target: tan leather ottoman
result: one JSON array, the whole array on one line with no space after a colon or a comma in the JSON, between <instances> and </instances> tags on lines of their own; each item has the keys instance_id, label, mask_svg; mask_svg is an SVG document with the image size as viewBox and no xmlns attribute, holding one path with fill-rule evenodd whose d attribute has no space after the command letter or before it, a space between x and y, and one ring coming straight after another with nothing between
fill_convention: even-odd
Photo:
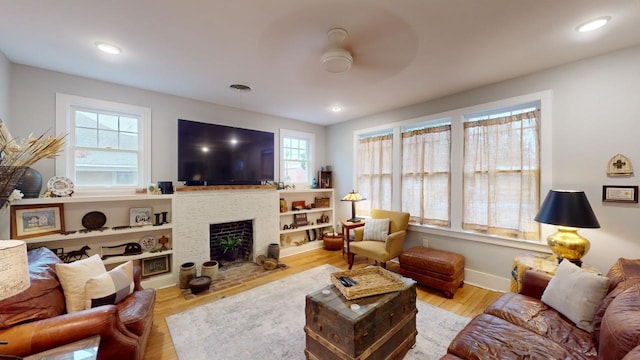
<instances>
[{"instance_id":1,"label":"tan leather ottoman","mask_svg":"<svg viewBox=\"0 0 640 360\"><path fill-rule=\"evenodd\" d=\"M435 288L444 292L445 296L451 300L458 288L462 287L464 282L464 275L465 259L462 255L450 252L423 247L413 247L404 252L399 256L400 268L400 273L404 276L412 278L423 285Z\"/></svg>"}]
</instances>

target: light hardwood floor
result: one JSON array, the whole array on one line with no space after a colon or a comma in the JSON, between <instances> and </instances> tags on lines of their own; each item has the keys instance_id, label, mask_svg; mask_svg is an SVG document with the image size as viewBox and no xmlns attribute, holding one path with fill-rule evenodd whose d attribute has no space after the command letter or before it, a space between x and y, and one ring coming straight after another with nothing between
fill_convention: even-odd
<instances>
[{"instance_id":1,"label":"light hardwood floor","mask_svg":"<svg viewBox=\"0 0 640 360\"><path fill-rule=\"evenodd\" d=\"M288 265L287 269L270 274L235 287L230 288L202 296L189 300L185 300L180 290L177 286L158 290L154 314L154 324L148 341L144 359L151 360L172 360L177 358L165 319L166 317L252 288L323 264L329 264L347 270L346 256L342 256L341 251L330 251L319 249L301 254L283 258L282 262ZM417 299L463 316L471 317L482 312L488 304L501 294L466 284L458 290L453 299L446 299L440 292L418 285ZM366 266L373 263L360 256L355 257L354 269ZM399 265L388 262L387 269L397 272Z\"/></svg>"}]
</instances>

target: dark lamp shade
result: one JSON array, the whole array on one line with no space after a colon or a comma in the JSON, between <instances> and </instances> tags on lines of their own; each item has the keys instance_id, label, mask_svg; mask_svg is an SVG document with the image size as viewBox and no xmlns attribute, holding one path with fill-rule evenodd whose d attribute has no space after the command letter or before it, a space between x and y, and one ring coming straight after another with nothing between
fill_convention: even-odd
<instances>
[{"instance_id":1,"label":"dark lamp shade","mask_svg":"<svg viewBox=\"0 0 640 360\"><path fill-rule=\"evenodd\" d=\"M600 228L600 225L596 217L584 192L582 191L550 190L542 204L534 220L541 223L577 228Z\"/></svg>"}]
</instances>

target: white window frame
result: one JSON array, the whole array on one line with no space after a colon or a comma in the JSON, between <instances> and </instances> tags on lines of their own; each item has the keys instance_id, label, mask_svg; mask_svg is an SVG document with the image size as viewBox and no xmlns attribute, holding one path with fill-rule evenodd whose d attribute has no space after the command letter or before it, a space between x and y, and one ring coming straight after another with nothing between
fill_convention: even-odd
<instances>
[{"instance_id":1,"label":"white window frame","mask_svg":"<svg viewBox=\"0 0 640 360\"><path fill-rule=\"evenodd\" d=\"M400 184L401 168L401 130L422 124L434 125L446 118L451 119L451 177L450 192L451 200L450 229L436 226L410 224L409 229L417 232L458 238L536 251L548 250L545 239L554 232L553 226L542 225L539 240L524 240L477 233L462 229L463 200L462 196L463 182L464 132L463 124L469 116L480 116L485 112L497 109L507 109L511 106L536 102L540 102L540 190L541 202L551 188L552 174L552 90L546 90L524 95L420 117L370 128L354 131L353 139L354 149L353 158L354 162L353 181L356 182L357 166L358 137L392 129L394 136L394 161L393 184ZM401 206L401 199L399 186L393 186L392 210L399 210Z\"/></svg>"},{"instance_id":2,"label":"white window frame","mask_svg":"<svg viewBox=\"0 0 640 360\"><path fill-rule=\"evenodd\" d=\"M83 108L99 112L112 112L134 116L140 119L140 125L138 135L139 139L138 158L139 167L137 184L132 186L81 186L75 184L75 192L79 194L90 191L91 194L102 193L112 194L117 193L130 193L137 188L146 187L151 181L151 112L150 108L66 94L56 93L56 132L69 134L64 153L56 158L55 172L57 176L64 176L76 181L73 177L74 171L75 135L72 116L73 108Z\"/></svg>"},{"instance_id":3,"label":"white window frame","mask_svg":"<svg viewBox=\"0 0 640 360\"><path fill-rule=\"evenodd\" d=\"M315 170L316 169L315 162L315 134L292 130L284 129L280 129L279 133L280 137L280 143L279 147L280 155L280 163L279 170L281 180L285 176L284 161L284 138L293 138L304 139L308 141L309 147L307 150L309 158L307 161L307 174L308 182L304 183L289 183L289 184L306 186L310 185L311 180L317 177Z\"/></svg>"}]
</instances>

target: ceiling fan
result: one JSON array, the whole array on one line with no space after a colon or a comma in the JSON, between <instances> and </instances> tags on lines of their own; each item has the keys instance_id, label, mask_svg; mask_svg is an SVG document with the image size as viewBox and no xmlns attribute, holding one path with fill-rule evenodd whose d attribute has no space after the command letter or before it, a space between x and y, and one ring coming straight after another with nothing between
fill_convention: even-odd
<instances>
[{"instance_id":1,"label":"ceiling fan","mask_svg":"<svg viewBox=\"0 0 640 360\"><path fill-rule=\"evenodd\" d=\"M350 69L353 63L353 58L350 52L345 49L345 41L348 35L347 31L341 28L333 28L327 32L329 44L321 57L321 64L326 71L332 73L339 73L347 71Z\"/></svg>"}]
</instances>

